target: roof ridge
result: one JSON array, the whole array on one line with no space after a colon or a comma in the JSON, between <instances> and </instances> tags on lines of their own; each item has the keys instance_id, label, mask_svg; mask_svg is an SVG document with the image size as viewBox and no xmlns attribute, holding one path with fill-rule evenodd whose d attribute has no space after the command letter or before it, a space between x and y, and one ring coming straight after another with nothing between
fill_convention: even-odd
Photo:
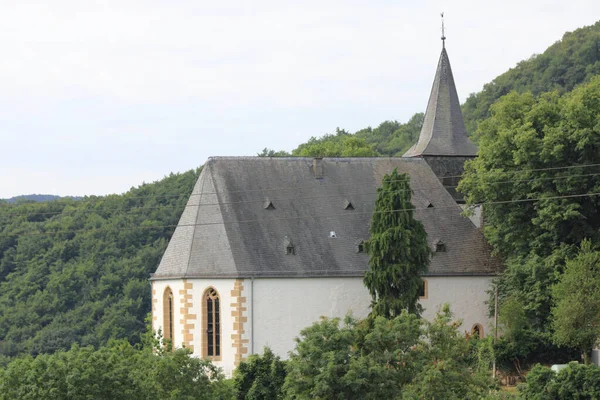
<instances>
[{"instance_id":1,"label":"roof ridge","mask_svg":"<svg viewBox=\"0 0 600 400\"><path fill-rule=\"evenodd\" d=\"M399 159L403 159L402 157L394 156L368 157L297 157L293 156L285 157L271 157L249 156L209 156L207 162L208 163L218 161L240 161L244 160L253 161L287 161L285 162L294 161L311 161L316 158L328 161L370 161L368 162L377 161L386 161ZM416 159L411 162L419 162Z\"/></svg>"}]
</instances>

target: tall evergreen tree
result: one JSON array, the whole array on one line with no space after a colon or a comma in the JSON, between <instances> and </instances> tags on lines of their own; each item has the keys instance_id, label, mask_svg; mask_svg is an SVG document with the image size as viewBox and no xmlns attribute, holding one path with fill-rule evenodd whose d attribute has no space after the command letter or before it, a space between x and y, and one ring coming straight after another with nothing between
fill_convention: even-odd
<instances>
[{"instance_id":1,"label":"tall evergreen tree","mask_svg":"<svg viewBox=\"0 0 600 400\"><path fill-rule=\"evenodd\" d=\"M370 268L363 280L372 297L372 315L392 318L400 314L402 310L417 314L421 314L422 308L418 302L419 294L423 286L423 282L420 276L426 271L429 265L431 251L427 242L427 235L421 222L414 219L414 207L411 203L411 192L408 174L400 174L396 169L390 174L384 176L382 185L379 189L370 228L371 238L365 242L365 250L370 255L369 264Z\"/></svg>"}]
</instances>

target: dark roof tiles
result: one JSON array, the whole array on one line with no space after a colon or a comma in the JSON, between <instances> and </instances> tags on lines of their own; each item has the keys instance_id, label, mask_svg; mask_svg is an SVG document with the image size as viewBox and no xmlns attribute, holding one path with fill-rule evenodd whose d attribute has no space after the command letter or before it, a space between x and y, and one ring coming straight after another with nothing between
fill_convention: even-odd
<instances>
[{"instance_id":1,"label":"dark roof tiles","mask_svg":"<svg viewBox=\"0 0 600 400\"><path fill-rule=\"evenodd\" d=\"M428 104L423 125L418 142L405 153L404 157L427 156L476 156L478 148L470 141L467 135L448 55L444 47L441 53Z\"/></svg>"},{"instance_id":2,"label":"dark roof tiles","mask_svg":"<svg viewBox=\"0 0 600 400\"><path fill-rule=\"evenodd\" d=\"M413 188L428 188L423 190L414 190L413 201L417 208L415 215L423 223L428 234L431 247L435 248L434 240L442 239L447 245L447 252L433 254L428 275L490 275L498 272L499 264L492 256L480 231L466 218L461 215L461 209L447 192L424 160L417 158L325 158L321 161L324 173L321 179L315 179L310 158L229 157L208 159L181 218L180 225L196 225L177 227L153 279L192 277L205 278L363 276L368 266L368 255L357 252L357 244L369 237L369 228L377 190L384 175L397 168L400 173L409 173ZM356 208L355 212L344 211L339 205L350 197ZM268 212L263 208L265 197L277 204L277 210ZM293 243L295 256L290 258L282 248L282 243ZM430 201L436 203L436 208L420 209ZM335 239L328 238L332 230L337 234Z\"/></svg>"}]
</instances>

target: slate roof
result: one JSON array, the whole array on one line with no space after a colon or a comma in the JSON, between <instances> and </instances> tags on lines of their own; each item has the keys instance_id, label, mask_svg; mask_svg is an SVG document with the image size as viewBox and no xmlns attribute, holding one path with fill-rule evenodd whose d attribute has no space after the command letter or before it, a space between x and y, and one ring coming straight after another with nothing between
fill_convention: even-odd
<instances>
[{"instance_id":1,"label":"slate roof","mask_svg":"<svg viewBox=\"0 0 600 400\"><path fill-rule=\"evenodd\" d=\"M441 53L427 108L423 125L418 142L405 153L403 157L428 156L476 156L477 148L470 140L467 135L454 80L447 52L444 46Z\"/></svg>"},{"instance_id":2,"label":"slate roof","mask_svg":"<svg viewBox=\"0 0 600 400\"><path fill-rule=\"evenodd\" d=\"M494 259L480 231L466 218L460 215L462 211L422 158L319 158L317 171L323 178L316 178L311 158L217 157L207 161L160 264L152 279L183 278L317 277L363 276L368 267L368 256L358 250L360 243L369 237L369 228L377 190L384 175L397 167L399 172L409 174L414 192L412 201L417 209L415 216L424 223L432 250L440 239L446 246L446 252L434 253L427 276L490 275L499 272L499 262ZM294 254L287 254L286 246L294 245ZM267 200L273 204L274 208L264 208ZM349 200L355 209L345 209Z\"/></svg>"}]
</instances>

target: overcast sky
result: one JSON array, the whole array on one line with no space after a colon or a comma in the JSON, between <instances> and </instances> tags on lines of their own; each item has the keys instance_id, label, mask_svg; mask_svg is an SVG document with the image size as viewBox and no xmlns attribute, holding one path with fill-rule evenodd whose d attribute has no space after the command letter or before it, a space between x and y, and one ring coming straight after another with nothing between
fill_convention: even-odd
<instances>
[{"instance_id":1,"label":"overcast sky","mask_svg":"<svg viewBox=\"0 0 600 400\"><path fill-rule=\"evenodd\" d=\"M310 137L332 132L338 127L353 131L389 120L405 121L416 112L424 111L441 48L439 12L445 11L447 47L461 100L524 58L542 52L566 32L593 23L600 17L600 1L426 1L321 1L87 0L0 1L0 198L33 193L68 195L120 193L133 186L202 165L209 156L254 155L265 147L290 150Z\"/></svg>"}]
</instances>

